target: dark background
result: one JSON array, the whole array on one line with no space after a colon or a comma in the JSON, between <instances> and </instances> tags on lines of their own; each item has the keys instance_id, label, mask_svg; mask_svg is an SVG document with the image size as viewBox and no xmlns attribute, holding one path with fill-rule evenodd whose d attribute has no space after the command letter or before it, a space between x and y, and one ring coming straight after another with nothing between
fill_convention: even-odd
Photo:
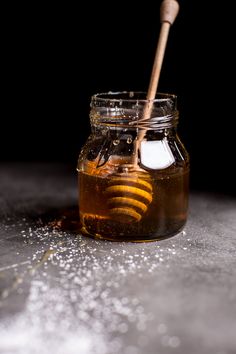
<instances>
[{"instance_id":1,"label":"dark background","mask_svg":"<svg viewBox=\"0 0 236 354\"><path fill-rule=\"evenodd\" d=\"M147 90L159 29L159 11L160 1L152 2L146 1L142 4L121 1L105 3L101 2L81 4L58 3L54 6L41 4L35 5L11 5L4 14L5 22L3 27L2 54L2 87L0 161L60 161L67 162L75 168L78 154L89 133L89 103L91 95L98 92L122 90ZM235 193L235 139L234 124L235 118L234 93L228 89L234 83L233 74L234 65L232 55L232 47L234 42L232 17L233 11L221 3L190 0L180 2L181 10L170 34L158 91L177 93L180 114L179 133L191 157L191 188L198 188L231 194Z\"/></svg>"}]
</instances>

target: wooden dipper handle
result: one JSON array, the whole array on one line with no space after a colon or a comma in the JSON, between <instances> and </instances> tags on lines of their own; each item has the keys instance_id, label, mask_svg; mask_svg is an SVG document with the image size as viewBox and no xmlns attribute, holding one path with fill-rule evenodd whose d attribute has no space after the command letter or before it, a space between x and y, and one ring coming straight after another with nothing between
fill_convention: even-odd
<instances>
[{"instance_id":1,"label":"wooden dipper handle","mask_svg":"<svg viewBox=\"0 0 236 354\"><path fill-rule=\"evenodd\" d=\"M160 74L164 56L170 27L173 23L178 13L179 9L179 3L175 0L165 0L161 3L160 12L160 20L162 24L155 56L149 87L147 96L147 100L154 100L156 95ZM147 118L147 113L151 114L152 104L149 104L149 109L146 113L144 119Z\"/></svg>"},{"instance_id":2,"label":"wooden dipper handle","mask_svg":"<svg viewBox=\"0 0 236 354\"><path fill-rule=\"evenodd\" d=\"M179 3L175 0L165 0L161 3L160 12L160 20L162 24L158 42L154 61L147 96L147 102L144 108L143 115L141 121L149 120L150 119L153 106L153 100L155 99L162 65L169 33L170 26L172 25L179 11ZM146 134L146 130L143 129L138 132L137 140L135 146L135 152L133 158L133 164L137 165L138 159L138 150L140 147L141 142Z\"/></svg>"}]
</instances>

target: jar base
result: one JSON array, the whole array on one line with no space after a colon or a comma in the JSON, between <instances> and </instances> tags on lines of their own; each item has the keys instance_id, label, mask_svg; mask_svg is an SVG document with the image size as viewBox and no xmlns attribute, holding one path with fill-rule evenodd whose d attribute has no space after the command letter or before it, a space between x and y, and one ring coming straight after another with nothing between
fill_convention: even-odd
<instances>
[{"instance_id":1,"label":"jar base","mask_svg":"<svg viewBox=\"0 0 236 354\"><path fill-rule=\"evenodd\" d=\"M139 243L143 243L161 241L176 236L182 232L185 226L185 223L183 226L176 231L173 232L163 236L159 235L153 235L153 237L145 238L142 235L139 239L136 235L136 237L119 237L113 238L108 236L104 236L100 234L96 233L97 234L92 234L87 231L86 227L81 227L80 231L82 235L97 240L107 241L118 242L126 242Z\"/></svg>"}]
</instances>

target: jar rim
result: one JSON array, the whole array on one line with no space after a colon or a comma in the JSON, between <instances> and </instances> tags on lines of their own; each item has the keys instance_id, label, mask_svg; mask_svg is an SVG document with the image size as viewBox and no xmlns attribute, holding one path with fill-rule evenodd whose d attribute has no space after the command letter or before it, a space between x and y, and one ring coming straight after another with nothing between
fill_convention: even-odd
<instances>
[{"instance_id":1,"label":"jar rim","mask_svg":"<svg viewBox=\"0 0 236 354\"><path fill-rule=\"evenodd\" d=\"M119 127L133 127L149 129L174 126L177 124L178 120L177 99L176 95L165 93L157 93L155 100L146 100L146 93L141 91L130 91L113 92L111 91L107 93L99 93L92 96L90 105L91 109L90 114L90 121L92 125L103 125ZM143 116L146 105L153 105L148 117Z\"/></svg>"},{"instance_id":2,"label":"jar rim","mask_svg":"<svg viewBox=\"0 0 236 354\"><path fill-rule=\"evenodd\" d=\"M92 95L92 101L95 101L100 103L117 102L124 102L137 103L137 102L145 104L145 103L150 102L156 103L165 102L171 101L176 103L177 97L177 95L169 93L165 93L159 92L156 94L156 98L152 100L148 100L146 97L147 93L143 91L110 91L103 93L99 93Z\"/></svg>"}]
</instances>

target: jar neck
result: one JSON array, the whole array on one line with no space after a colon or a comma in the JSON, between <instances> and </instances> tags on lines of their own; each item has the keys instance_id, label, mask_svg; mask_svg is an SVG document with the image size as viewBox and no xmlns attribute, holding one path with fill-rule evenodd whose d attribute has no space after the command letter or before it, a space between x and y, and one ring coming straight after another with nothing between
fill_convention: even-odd
<instances>
[{"instance_id":1,"label":"jar neck","mask_svg":"<svg viewBox=\"0 0 236 354\"><path fill-rule=\"evenodd\" d=\"M177 99L176 95L164 94L158 93L154 100L145 100L146 94L142 92L119 92L115 93L99 94L93 96L91 102L90 120L91 126L96 128L101 127L105 127L113 129L122 129L126 128L131 129L152 130L159 130L172 129L176 128L178 122ZM150 107L148 116L144 113L148 106Z\"/></svg>"}]
</instances>

